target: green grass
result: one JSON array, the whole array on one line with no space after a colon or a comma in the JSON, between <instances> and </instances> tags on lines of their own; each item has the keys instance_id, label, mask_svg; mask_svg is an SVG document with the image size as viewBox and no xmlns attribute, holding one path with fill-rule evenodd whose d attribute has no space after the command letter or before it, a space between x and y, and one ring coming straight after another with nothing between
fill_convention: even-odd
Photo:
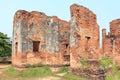
<instances>
[{"instance_id":1,"label":"green grass","mask_svg":"<svg viewBox=\"0 0 120 80\"><path fill-rule=\"evenodd\" d=\"M82 65L86 65L87 63L87 58L80 58L80 62Z\"/></svg>"},{"instance_id":2,"label":"green grass","mask_svg":"<svg viewBox=\"0 0 120 80\"><path fill-rule=\"evenodd\" d=\"M107 68L113 65L113 63L112 59L109 58L105 56L103 57L102 58L100 62L100 66L104 68Z\"/></svg>"},{"instance_id":3,"label":"green grass","mask_svg":"<svg viewBox=\"0 0 120 80\"><path fill-rule=\"evenodd\" d=\"M105 56L101 59L100 66L104 69L105 68L109 68L111 69L107 71L105 80L120 80L120 71L118 70L118 66L109 58Z\"/></svg>"},{"instance_id":4,"label":"green grass","mask_svg":"<svg viewBox=\"0 0 120 80\"><path fill-rule=\"evenodd\" d=\"M1 75L1 79L5 80L4 79L6 78L12 80L14 80L16 78L22 78L22 79L26 78L26 80L27 80L27 78L31 79L32 78L37 78L51 76L55 76L55 73L52 73L51 69L47 66L42 66L44 67L34 68L29 68L26 70L22 72L18 72L13 68L15 67L10 67L6 70L8 71L6 71L2 74ZM114 69L109 70L106 74L106 76L105 80L120 80L120 72L116 67L115 65L113 68ZM62 80L86 80L88 79L84 79L77 76L71 73L68 73L60 78L64 79ZM66 67L62 67L59 71L59 73L61 73L68 72L68 68Z\"/></svg>"},{"instance_id":5,"label":"green grass","mask_svg":"<svg viewBox=\"0 0 120 80\"><path fill-rule=\"evenodd\" d=\"M60 68L58 72L59 73L63 73L68 72L69 69L67 69L69 68L64 66Z\"/></svg>"},{"instance_id":6,"label":"green grass","mask_svg":"<svg viewBox=\"0 0 120 80\"><path fill-rule=\"evenodd\" d=\"M86 80L84 79L83 79L71 73L65 75L62 77L66 80Z\"/></svg>"},{"instance_id":7,"label":"green grass","mask_svg":"<svg viewBox=\"0 0 120 80\"><path fill-rule=\"evenodd\" d=\"M51 70L48 66L43 66L45 67L37 68L29 68L26 70L22 72L16 72L14 68L13 67L9 67L7 71L11 76L18 77L34 77L32 78L37 77L51 76L53 74Z\"/></svg>"},{"instance_id":8,"label":"green grass","mask_svg":"<svg viewBox=\"0 0 120 80\"><path fill-rule=\"evenodd\" d=\"M108 75L106 76L105 80L120 80L120 71L115 71L117 72L112 72Z\"/></svg>"},{"instance_id":9,"label":"green grass","mask_svg":"<svg viewBox=\"0 0 120 80\"><path fill-rule=\"evenodd\" d=\"M51 76L55 76L54 72L53 74L51 70L48 66L43 66L45 67L37 68L29 68L26 70L22 72L18 72L13 68L15 67L9 67L5 73L8 77L8 74L10 79L14 79L15 77L24 79L25 78L29 78L29 79L33 78L42 77ZM85 80L81 78L72 74L72 73L69 74L67 74L62 77L61 78L61 79L66 80ZM59 72L61 73L62 72L67 72L68 70L68 68L66 67L62 67Z\"/></svg>"},{"instance_id":10,"label":"green grass","mask_svg":"<svg viewBox=\"0 0 120 80\"><path fill-rule=\"evenodd\" d=\"M43 66L41 63L38 63L34 64L30 65L32 64L23 64L24 67L29 68L39 67Z\"/></svg>"},{"instance_id":11,"label":"green grass","mask_svg":"<svg viewBox=\"0 0 120 80\"><path fill-rule=\"evenodd\" d=\"M14 67L9 67L6 72L6 73L12 77L15 77L19 74L15 71Z\"/></svg>"}]
</instances>

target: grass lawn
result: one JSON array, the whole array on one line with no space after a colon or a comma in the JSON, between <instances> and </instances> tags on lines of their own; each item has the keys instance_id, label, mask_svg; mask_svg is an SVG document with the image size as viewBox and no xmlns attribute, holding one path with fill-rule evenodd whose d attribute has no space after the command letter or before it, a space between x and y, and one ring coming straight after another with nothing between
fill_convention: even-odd
<instances>
[{"instance_id":1,"label":"grass lawn","mask_svg":"<svg viewBox=\"0 0 120 80\"><path fill-rule=\"evenodd\" d=\"M83 79L82 79L72 74L73 73L66 74L62 76L58 76L57 74L66 73L68 72L68 68L66 67L61 67L61 68L57 73L53 73L49 67L47 66L43 66L45 67L33 68L29 68L26 70L22 72L18 72L13 68L15 67L9 67L3 71L0 75L1 75L0 78L0 80L85 80Z\"/></svg>"},{"instance_id":2,"label":"grass lawn","mask_svg":"<svg viewBox=\"0 0 120 80\"><path fill-rule=\"evenodd\" d=\"M83 79L71 73L68 73L68 71L69 71L67 67L61 67L59 71L55 73L54 74L48 66L47 66L36 68L29 68L26 70L22 72L18 72L13 68L15 67L10 67L12 66L5 68L4 69L0 69L0 80L86 80L88 79ZM120 71L109 71L107 74L106 79L104 80L120 80ZM62 74L65 73L64 75L60 76L57 74Z\"/></svg>"}]
</instances>

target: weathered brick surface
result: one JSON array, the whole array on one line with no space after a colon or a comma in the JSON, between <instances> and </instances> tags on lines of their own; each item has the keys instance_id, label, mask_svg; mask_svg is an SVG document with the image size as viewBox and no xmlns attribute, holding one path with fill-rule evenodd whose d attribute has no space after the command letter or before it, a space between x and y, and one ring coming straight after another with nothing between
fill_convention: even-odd
<instances>
[{"instance_id":1,"label":"weathered brick surface","mask_svg":"<svg viewBox=\"0 0 120 80\"><path fill-rule=\"evenodd\" d=\"M13 49L12 60L12 64L16 65L29 64L33 64L38 63L54 65L61 65L69 63L69 60L66 60L65 62L65 55L69 55L69 44L70 26L69 22L68 22L61 20L55 16L47 16L43 13L34 11L33 12L29 12L22 10L20 10L16 12L14 19L13 36Z\"/></svg>"},{"instance_id":2,"label":"weathered brick surface","mask_svg":"<svg viewBox=\"0 0 120 80\"><path fill-rule=\"evenodd\" d=\"M120 19L117 19L110 22L110 31L107 36L107 34L101 34L103 35L103 51L104 55L106 55L113 59L119 66L120 64L120 57L119 59L120 55L120 48L119 50L120 46ZM104 33L104 29L103 32Z\"/></svg>"},{"instance_id":3,"label":"weathered brick surface","mask_svg":"<svg viewBox=\"0 0 120 80\"><path fill-rule=\"evenodd\" d=\"M82 6L75 4L74 4L70 6L71 18L70 22L69 22L62 20L55 16L48 16L45 14L41 12L34 11L32 12L28 12L24 10L18 10L15 14L13 24L14 22L13 29L13 38L12 59L12 63L13 65L32 64L41 63L47 65L45 64L54 65L62 65L71 63L69 64L73 68L78 68L81 66L80 59L83 58L88 58L89 60L93 60L97 58L101 58L104 54L105 55L111 58L117 63L120 65L120 58L119 60L120 54L120 19L114 20L110 23L110 32L106 33L106 29L102 29L102 50L100 50L99 41L99 27L96 20L96 16L93 12L86 8Z\"/></svg>"},{"instance_id":4,"label":"weathered brick surface","mask_svg":"<svg viewBox=\"0 0 120 80\"><path fill-rule=\"evenodd\" d=\"M82 58L87 58L91 59L98 58L99 56L99 26L97 24L96 20L96 16L93 12L86 8L82 6L75 4L74 4L70 7L71 15L71 37L70 42L71 40L70 44L71 50L71 57L70 55L71 61L71 67L76 68L78 68L80 66L80 62L79 59Z\"/></svg>"}]
</instances>

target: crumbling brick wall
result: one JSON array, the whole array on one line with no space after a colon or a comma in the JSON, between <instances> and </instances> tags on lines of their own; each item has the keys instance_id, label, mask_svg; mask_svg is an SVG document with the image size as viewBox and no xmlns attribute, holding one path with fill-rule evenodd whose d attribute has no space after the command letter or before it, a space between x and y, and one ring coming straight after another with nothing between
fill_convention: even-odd
<instances>
[{"instance_id":1,"label":"crumbling brick wall","mask_svg":"<svg viewBox=\"0 0 120 80\"><path fill-rule=\"evenodd\" d=\"M99 26L97 24L96 20L96 16L93 12L86 8L82 6L75 4L74 4L70 7L71 15L71 27L70 25L71 29L70 45L71 49L70 47L71 52L70 55L70 59L71 67L75 68L79 68L80 67L80 63L79 59L82 58L87 58L92 59L97 58L99 57L98 53L99 55Z\"/></svg>"},{"instance_id":2,"label":"crumbling brick wall","mask_svg":"<svg viewBox=\"0 0 120 80\"><path fill-rule=\"evenodd\" d=\"M113 43L112 39L109 37L111 36L106 34L106 29L102 29L102 45L103 55L110 57L109 53L110 54L111 54L113 49L112 43Z\"/></svg>"},{"instance_id":3,"label":"crumbling brick wall","mask_svg":"<svg viewBox=\"0 0 120 80\"><path fill-rule=\"evenodd\" d=\"M32 64L39 63L53 65L63 65L69 63L69 60L65 61L64 56L67 53L69 56L68 50L69 52L69 43L70 27L69 22L61 20L55 16L48 16L43 13L34 11L33 12L29 12L22 10L20 10L16 12L14 18L13 36L13 47L12 60L12 64L17 65L28 64ZM62 49L63 46L65 46L66 47Z\"/></svg>"},{"instance_id":4,"label":"crumbling brick wall","mask_svg":"<svg viewBox=\"0 0 120 80\"><path fill-rule=\"evenodd\" d=\"M106 55L110 57L114 60L116 61L116 63L120 64L120 58L119 60L120 54L120 48L119 50L120 44L120 19L113 20L110 24L110 33L109 31L107 35L106 33L106 29L102 29L102 52L100 52L99 47L99 27L96 21L96 16L93 12L86 8L82 6L75 4L73 4L70 8L71 15L71 19L70 22L69 22L62 20L55 16L48 16L45 14L41 12L34 11L30 12L28 12L24 10L19 10L15 13L13 25L13 29L12 58L12 63L13 65L32 64L39 63L53 65L63 65L70 64L72 68L79 68L81 65L79 60L82 58L94 59L103 57L102 56L102 55Z\"/></svg>"},{"instance_id":5,"label":"crumbling brick wall","mask_svg":"<svg viewBox=\"0 0 120 80\"><path fill-rule=\"evenodd\" d=\"M111 58L119 65L120 65L120 58L119 60L120 54L120 48L119 50L120 46L120 19L117 19L110 22L110 33L109 31L107 36L106 32L104 28L102 32L103 32L102 36L103 35L102 39L103 38L102 40L104 41L102 41L103 45L102 49L103 47L103 51L104 55L105 55Z\"/></svg>"}]
</instances>

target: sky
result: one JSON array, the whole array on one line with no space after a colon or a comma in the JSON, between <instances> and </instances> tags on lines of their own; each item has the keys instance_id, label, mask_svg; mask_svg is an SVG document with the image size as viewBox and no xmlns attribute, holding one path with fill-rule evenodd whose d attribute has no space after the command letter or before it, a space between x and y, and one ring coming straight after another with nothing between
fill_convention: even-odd
<instances>
[{"instance_id":1,"label":"sky","mask_svg":"<svg viewBox=\"0 0 120 80\"><path fill-rule=\"evenodd\" d=\"M16 11L19 10L35 11L44 12L46 15L51 16L57 16L61 19L69 21L70 19L70 5L74 4L75 3L80 5L84 5L83 6L88 8L96 14L97 18L97 22L100 28L100 33L102 29L102 28L106 28L108 32L109 30L109 22L113 21L112 20L120 18L120 0L1 0L0 3L0 32L2 32L6 34L10 37L12 37L13 22L13 18Z\"/></svg>"}]
</instances>

